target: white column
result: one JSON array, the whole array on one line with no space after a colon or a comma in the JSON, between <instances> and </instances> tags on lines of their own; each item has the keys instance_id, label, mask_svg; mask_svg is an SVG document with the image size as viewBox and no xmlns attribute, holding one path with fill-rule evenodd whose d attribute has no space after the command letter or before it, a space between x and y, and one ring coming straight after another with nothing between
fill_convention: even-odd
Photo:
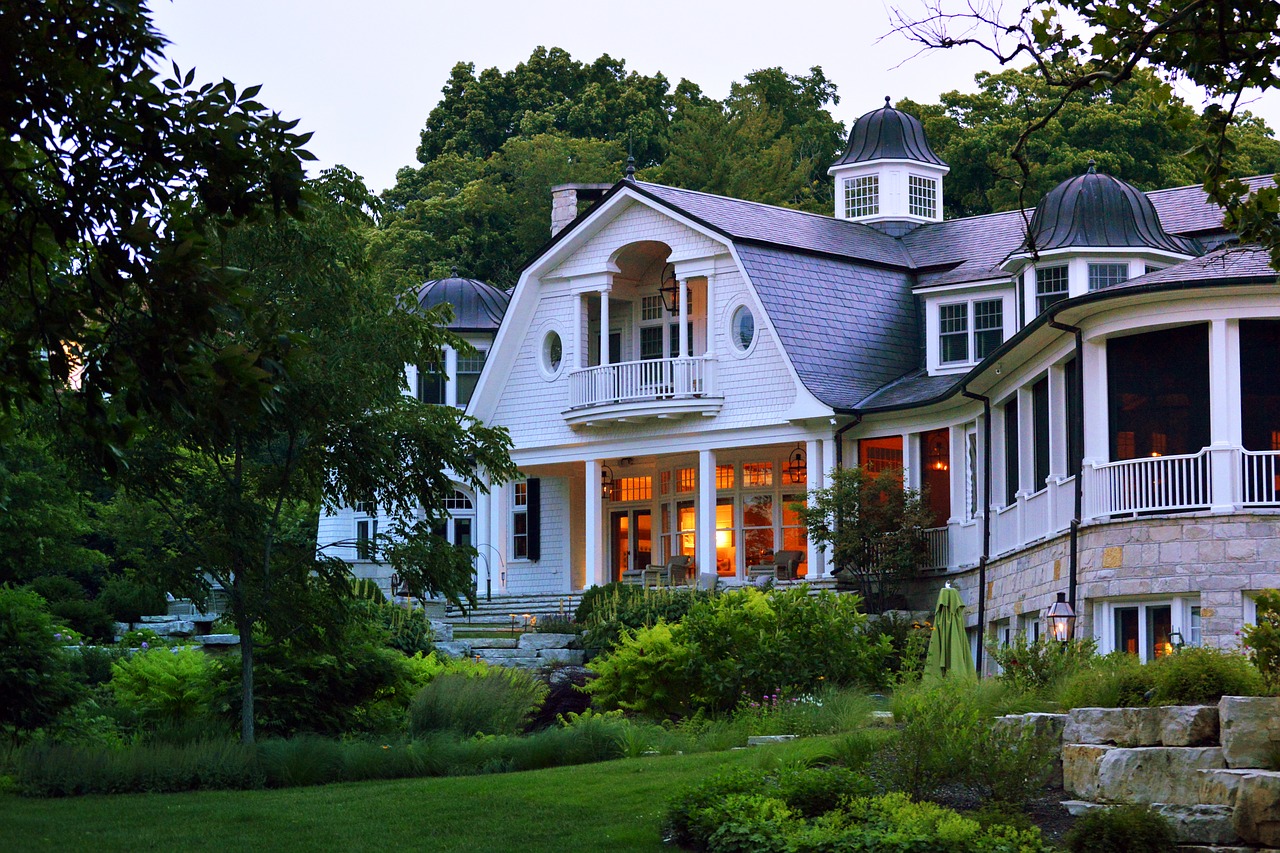
<instances>
[{"instance_id":1,"label":"white column","mask_svg":"<svg viewBox=\"0 0 1280 853\"><path fill-rule=\"evenodd\" d=\"M836 465L836 442L834 438L822 439L821 470L821 486L826 487L832 486L834 477L833 473ZM851 467L850 460L845 460L846 467Z\"/></svg>"},{"instance_id":2,"label":"white column","mask_svg":"<svg viewBox=\"0 0 1280 853\"><path fill-rule=\"evenodd\" d=\"M690 354L688 347L689 334L688 287L688 281L683 279L679 281L679 302L678 306L679 316L679 328L678 357L682 359L687 358Z\"/></svg>"},{"instance_id":3,"label":"white column","mask_svg":"<svg viewBox=\"0 0 1280 853\"><path fill-rule=\"evenodd\" d=\"M1083 350L1082 376L1084 393L1082 417L1084 426L1083 458L1086 463L1092 462L1099 463L1109 461L1110 445L1107 366L1106 361L1106 342L1102 340L1085 340Z\"/></svg>"},{"instance_id":4,"label":"white column","mask_svg":"<svg viewBox=\"0 0 1280 853\"><path fill-rule=\"evenodd\" d=\"M698 460L697 493L696 513L695 562L699 574L717 573L716 550L716 458L714 450L700 450Z\"/></svg>"},{"instance_id":5,"label":"white column","mask_svg":"<svg viewBox=\"0 0 1280 853\"><path fill-rule=\"evenodd\" d=\"M1069 475L1066 449L1067 443L1067 432L1071 428L1065 416L1067 409L1066 402L1070 389L1066 388L1066 372L1064 366L1051 366L1048 371L1050 424L1050 465L1049 469L1050 475L1060 475L1064 476ZM1062 417L1056 417L1052 413L1062 413Z\"/></svg>"},{"instance_id":6,"label":"white column","mask_svg":"<svg viewBox=\"0 0 1280 853\"><path fill-rule=\"evenodd\" d=\"M1017 540L1019 545L1028 542L1031 535L1027 525L1026 497L1038 490L1035 481L1035 445L1033 396L1029 386L1023 386L1016 391L1018 402L1018 420L1019 442L1018 471L1019 485L1015 491Z\"/></svg>"},{"instance_id":7,"label":"white column","mask_svg":"<svg viewBox=\"0 0 1280 853\"><path fill-rule=\"evenodd\" d=\"M499 485L492 488L489 499L490 509L489 517L490 531L490 542L493 546L493 551L490 555L493 574L492 588L494 593L504 593L507 587L506 570L506 559L509 553L509 545L506 535L506 521L509 516L508 498L509 486Z\"/></svg>"},{"instance_id":8,"label":"white column","mask_svg":"<svg viewBox=\"0 0 1280 853\"><path fill-rule=\"evenodd\" d=\"M587 311L585 293L579 293L573 296L572 326L570 347L572 355L568 362L574 368L582 368L587 366L587 360L585 351L583 329Z\"/></svg>"},{"instance_id":9,"label":"white column","mask_svg":"<svg viewBox=\"0 0 1280 853\"><path fill-rule=\"evenodd\" d=\"M806 468L807 490L811 492L824 486L825 470L824 466L823 441L819 439L806 441ZM807 538L807 551L808 579L812 580L825 576L827 572L826 556L811 538Z\"/></svg>"},{"instance_id":10,"label":"white column","mask_svg":"<svg viewBox=\"0 0 1280 853\"><path fill-rule=\"evenodd\" d=\"M445 403L450 406L457 406L457 352L452 346L444 346L443 351L446 380L445 389Z\"/></svg>"},{"instance_id":11,"label":"white column","mask_svg":"<svg viewBox=\"0 0 1280 853\"><path fill-rule=\"evenodd\" d=\"M493 589L497 576L496 566L497 556L495 549L491 547L490 513L493 496L492 491L486 494L482 489L476 489L475 546L479 555L476 561L476 588L477 596L483 598L487 589ZM489 478L485 475L482 479L483 485L489 485ZM486 579L489 583L486 588Z\"/></svg>"},{"instance_id":12,"label":"white column","mask_svg":"<svg viewBox=\"0 0 1280 853\"><path fill-rule=\"evenodd\" d=\"M1239 448L1242 442L1241 403L1239 379L1239 326L1237 320L1216 319L1211 322L1209 340L1210 396L1210 464L1212 480L1211 510L1215 512L1232 512L1238 499L1242 500L1239 478Z\"/></svg>"},{"instance_id":13,"label":"white column","mask_svg":"<svg viewBox=\"0 0 1280 853\"><path fill-rule=\"evenodd\" d=\"M708 358L715 357L715 344L717 332L717 318L714 288L714 275L709 273L705 279L705 306L704 310L706 330L706 349L705 353Z\"/></svg>"},{"instance_id":14,"label":"white column","mask_svg":"<svg viewBox=\"0 0 1280 853\"><path fill-rule=\"evenodd\" d=\"M607 551L604 545L603 501L601 484L602 462L598 459L588 459L585 463L585 510L584 527L585 549L585 582L587 586L602 585L607 582L608 569L607 564Z\"/></svg>"},{"instance_id":15,"label":"white column","mask_svg":"<svg viewBox=\"0 0 1280 853\"><path fill-rule=\"evenodd\" d=\"M903 485L907 488L918 488L917 454L918 450L914 442L915 436L909 433L901 435L902 451Z\"/></svg>"},{"instance_id":16,"label":"white column","mask_svg":"<svg viewBox=\"0 0 1280 853\"><path fill-rule=\"evenodd\" d=\"M600 364L604 365L610 363L609 348L609 292L605 290L600 290Z\"/></svg>"}]
</instances>

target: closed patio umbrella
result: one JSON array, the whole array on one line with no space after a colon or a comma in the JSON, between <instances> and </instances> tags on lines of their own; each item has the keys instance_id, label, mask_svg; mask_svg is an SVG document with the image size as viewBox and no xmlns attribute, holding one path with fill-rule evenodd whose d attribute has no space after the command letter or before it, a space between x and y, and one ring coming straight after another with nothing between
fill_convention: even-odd
<instances>
[{"instance_id":1,"label":"closed patio umbrella","mask_svg":"<svg viewBox=\"0 0 1280 853\"><path fill-rule=\"evenodd\" d=\"M965 629L964 606L959 591L947 585L940 592L934 615L933 624L922 679L927 682L948 678L977 679Z\"/></svg>"}]
</instances>

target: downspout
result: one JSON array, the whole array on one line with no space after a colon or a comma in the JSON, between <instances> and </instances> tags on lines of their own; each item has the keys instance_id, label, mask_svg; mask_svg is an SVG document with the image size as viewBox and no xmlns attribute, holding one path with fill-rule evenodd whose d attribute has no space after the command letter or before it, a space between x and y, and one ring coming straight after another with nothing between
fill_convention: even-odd
<instances>
[{"instance_id":1,"label":"downspout","mask_svg":"<svg viewBox=\"0 0 1280 853\"><path fill-rule=\"evenodd\" d=\"M862 420L862 415L856 411L836 412L842 414L850 414L854 418L850 422L834 431L833 438L835 446L835 470L841 470L843 467L843 455L842 438L844 433L860 424Z\"/></svg>"},{"instance_id":2,"label":"downspout","mask_svg":"<svg viewBox=\"0 0 1280 853\"><path fill-rule=\"evenodd\" d=\"M1074 612L1076 608L1078 562L1078 534L1082 519L1083 477L1083 386L1084 360L1082 330L1078 327L1050 320L1048 326L1074 335L1076 367L1073 387L1067 390L1075 399L1072 423L1068 424L1079 461L1073 474L1075 478L1074 491L1074 511L1070 527L1068 601Z\"/></svg>"},{"instance_id":3,"label":"downspout","mask_svg":"<svg viewBox=\"0 0 1280 853\"><path fill-rule=\"evenodd\" d=\"M962 389L962 395L967 398L982 402L983 406L983 451L984 455L983 478L984 511L983 518L982 551L979 562L978 597L978 639L976 659L976 670L979 678L982 678L984 653L983 642L985 626L986 572L990 554L991 518L991 406L989 397L970 392L967 387Z\"/></svg>"}]
</instances>

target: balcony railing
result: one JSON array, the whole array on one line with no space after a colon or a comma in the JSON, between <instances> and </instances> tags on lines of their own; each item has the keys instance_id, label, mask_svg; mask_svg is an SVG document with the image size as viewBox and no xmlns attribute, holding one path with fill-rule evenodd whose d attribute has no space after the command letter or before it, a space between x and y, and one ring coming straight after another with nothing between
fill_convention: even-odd
<instances>
[{"instance_id":1,"label":"balcony railing","mask_svg":"<svg viewBox=\"0 0 1280 853\"><path fill-rule=\"evenodd\" d=\"M714 361L703 357L688 357L645 360L617 363L580 369L570 375L570 409L614 404L660 400L698 398L712 395Z\"/></svg>"},{"instance_id":2,"label":"balcony railing","mask_svg":"<svg viewBox=\"0 0 1280 853\"><path fill-rule=\"evenodd\" d=\"M1242 505L1249 506L1280 505L1280 452L1242 450Z\"/></svg>"},{"instance_id":3,"label":"balcony railing","mask_svg":"<svg viewBox=\"0 0 1280 853\"><path fill-rule=\"evenodd\" d=\"M935 570L948 568L950 562L948 528L944 527L925 529L922 533L928 547L928 563L920 568L924 570Z\"/></svg>"},{"instance_id":4,"label":"balcony railing","mask_svg":"<svg viewBox=\"0 0 1280 853\"><path fill-rule=\"evenodd\" d=\"M1134 459L1086 466L1085 493L1087 516L1104 517L1154 511L1176 511L1206 508L1212 503L1212 471L1209 461L1209 452L1207 448L1195 454Z\"/></svg>"}]
</instances>

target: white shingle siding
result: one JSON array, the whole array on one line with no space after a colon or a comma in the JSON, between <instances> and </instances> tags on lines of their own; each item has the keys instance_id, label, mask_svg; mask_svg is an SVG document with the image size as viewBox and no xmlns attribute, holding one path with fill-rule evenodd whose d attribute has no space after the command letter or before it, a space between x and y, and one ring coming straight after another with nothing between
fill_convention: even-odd
<instances>
[{"instance_id":1,"label":"white shingle siding","mask_svg":"<svg viewBox=\"0 0 1280 853\"><path fill-rule=\"evenodd\" d=\"M543 277L557 277L587 274L602 271L616 251L629 244L646 240L662 242L671 248L673 258L706 257L725 252L724 246L708 237L678 223L665 214L639 203L633 203L600 229L589 242Z\"/></svg>"},{"instance_id":2,"label":"white shingle siding","mask_svg":"<svg viewBox=\"0 0 1280 853\"><path fill-rule=\"evenodd\" d=\"M567 478L543 477L541 481L541 553L539 561L513 560L508 564L507 593L514 594L559 593L569 591L569 577L567 568L569 485Z\"/></svg>"}]
</instances>

